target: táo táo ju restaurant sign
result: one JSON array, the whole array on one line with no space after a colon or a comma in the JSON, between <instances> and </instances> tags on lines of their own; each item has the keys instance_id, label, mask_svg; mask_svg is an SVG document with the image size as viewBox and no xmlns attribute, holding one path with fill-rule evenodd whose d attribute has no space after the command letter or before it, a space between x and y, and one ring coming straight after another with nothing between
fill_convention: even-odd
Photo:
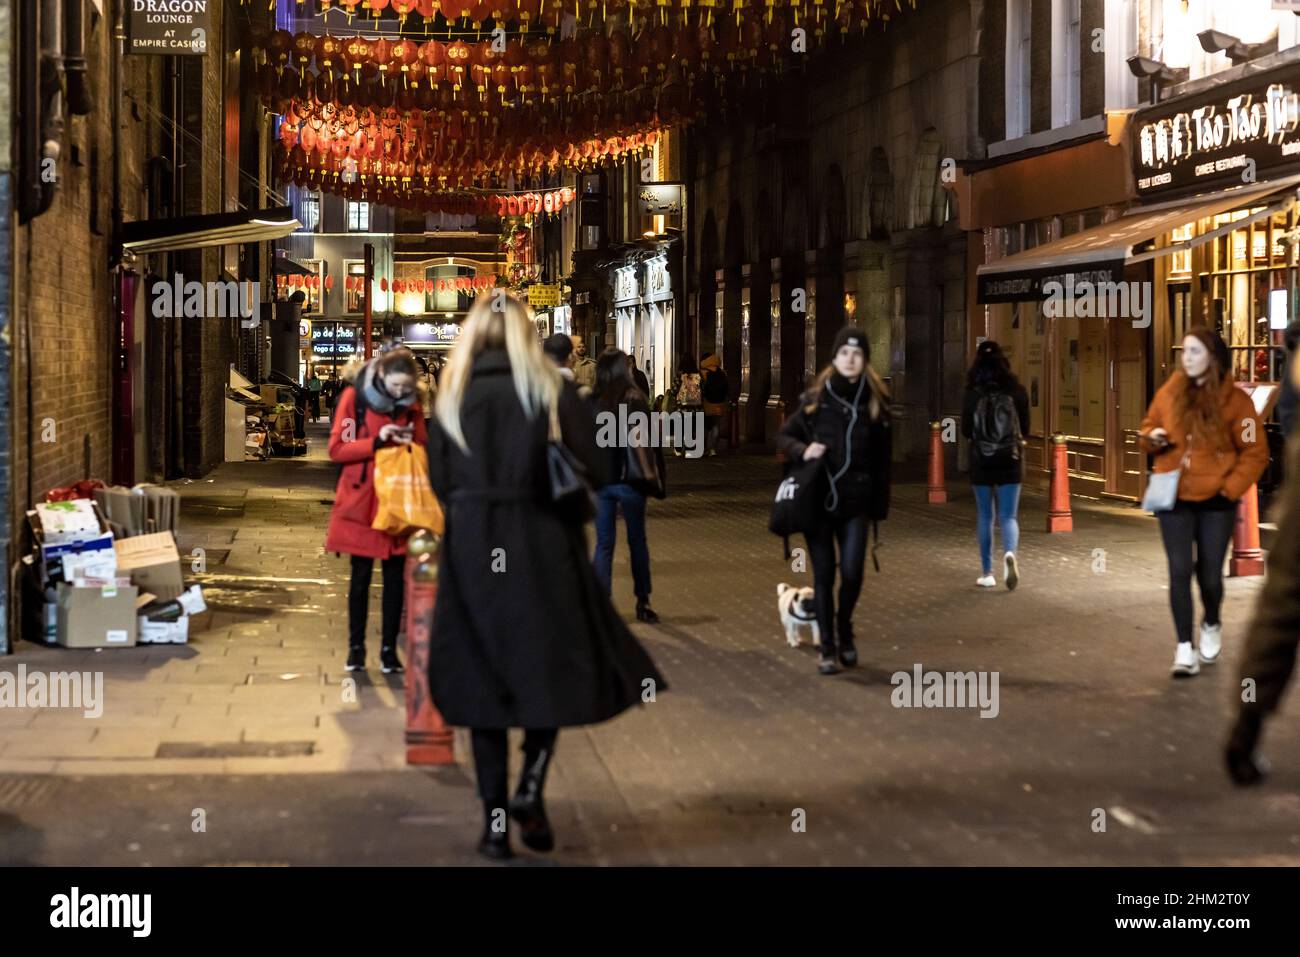
<instances>
[{"instance_id":1,"label":"t\u00e1o t\u00e1o ju restaurant sign","mask_svg":"<svg viewBox=\"0 0 1300 957\"><path fill-rule=\"evenodd\" d=\"M207 53L211 32L211 5L221 0L127 0L125 14L128 43L127 52L137 54L183 55L203 55Z\"/></svg>"},{"instance_id":2,"label":"t\u00e1o t\u00e1o ju restaurant sign","mask_svg":"<svg viewBox=\"0 0 1300 957\"><path fill-rule=\"evenodd\" d=\"M1145 196L1192 186L1251 183L1265 178L1265 171L1300 162L1300 70L1292 67L1166 102L1137 114L1133 134L1133 163L1138 195Z\"/></svg>"}]
</instances>

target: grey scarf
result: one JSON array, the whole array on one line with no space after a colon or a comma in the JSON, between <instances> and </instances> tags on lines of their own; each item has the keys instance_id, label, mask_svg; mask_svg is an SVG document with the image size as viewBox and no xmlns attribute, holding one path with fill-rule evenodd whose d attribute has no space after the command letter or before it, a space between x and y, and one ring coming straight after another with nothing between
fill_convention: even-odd
<instances>
[{"instance_id":1,"label":"grey scarf","mask_svg":"<svg viewBox=\"0 0 1300 957\"><path fill-rule=\"evenodd\" d=\"M366 406L378 412L391 415L396 409L410 407L417 401L418 395L416 391L398 401L388 394L377 374L377 360L370 360L358 374L356 387L362 391Z\"/></svg>"}]
</instances>

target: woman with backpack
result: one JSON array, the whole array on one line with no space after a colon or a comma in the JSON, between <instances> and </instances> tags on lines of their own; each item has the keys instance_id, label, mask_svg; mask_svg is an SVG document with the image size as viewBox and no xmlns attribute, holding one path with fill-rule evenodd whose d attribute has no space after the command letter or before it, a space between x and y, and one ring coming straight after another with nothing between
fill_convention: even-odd
<instances>
[{"instance_id":1,"label":"woman with backpack","mask_svg":"<svg viewBox=\"0 0 1300 957\"><path fill-rule=\"evenodd\" d=\"M986 340L977 347L975 359L968 373L963 404L962 433L971 443L970 477L977 505L977 532L982 572L976 583L979 587L994 587L992 549L995 502L1002 543L1004 580L1008 590L1015 590L1019 581L1017 550L1019 537L1018 506L1023 478L1023 437L1030 430L1029 396L1012 371L1004 353L996 341Z\"/></svg>"},{"instance_id":2,"label":"woman with backpack","mask_svg":"<svg viewBox=\"0 0 1300 957\"><path fill-rule=\"evenodd\" d=\"M681 411L683 415L692 415L700 413L703 407L702 384L701 375L692 355L686 354L681 358L676 396L676 409ZM679 448L674 447L673 454L680 457L684 454Z\"/></svg>"},{"instance_id":3,"label":"woman with backpack","mask_svg":"<svg viewBox=\"0 0 1300 957\"><path fill-rule=\"evenodd\" d=\"M809 493L820 498L813 527L804 533L813 567L815 611L821 643L818 670L821 675L837 674L836 654L843 667L854 667L858 661L851 618L863 584L868 527L887 517L890 487L891 428L887 388L869 363L870 347L864 332L846 327L835 338L831 364L821 371L778 436L778 446L792 462L820 460L825 464ZM836 545L840 578L838 610L833 595L837 564Z\"/></svg>"},{"instance_id":4,"label":"woman with backpack","mask_svg":"<svg viewBox=\"0 0 1300 957\"><path fill-rule=\"evenodd\" d=\"M417 365L410 350L399 348L384 352L358 369L354 383L340 394L334 409L328 449L331 460L341 465L327 531L325 550L351 555L351 577L348 602L349 646L346 671L365 670L365 638L373 567L377 559L382 565L381 671L385 674L403 671L395 643L401 627L404 591L405 539L371 527L379 507L374 482L375 452L388 445L426 442L427 434L417 389Z\"/></svg>"},{"instance_id":5,"label":"woman with backpack","mask_svg":"<svg viewBox=\"0 0 1300 957\"><path fill-rule=\"evenodd\" d=\"M477 785L486 820L478 851L493 860L512 857L506 819L518 823L525 846L538 851L550 851L556 842L544 809L543 791L559 728L600 723L641 702L644 689L666 690L664 679L604 596L588 560L581 514L554 502L555 484L549 467L558 457L581 464L598 488L605 479L606 459L597 445L590 408L543 354L528 307L511 296L500 303L486 293L474 302L440 385L429 448L432 485L448 512L439 558L439 587L429 648L429 687L435 704L449 725L470 728ZM513 798L508 793L508 729L523 728L523 769Z\"/></svg>"},{"instance_id":6,"label":"woman with backpack","mask_svg":"<svg viewBox=\"0 0 1300 957\"><path fill-rule=\"evenodd\" d=\"M1217 662L1223 644L1220 611L1223 594L1223 564L1235 525L1237 501L1257 482L1270 461L1266 435L1250 397L1233 382L1231 353L1221 338L1208 328L1193 328L1182 342L1181 365L1157 392L1139 429L1139 446L1154 456L1152 484L1162 475L1177 472L1175 497L1171 503L1144 502L1157 514L1169 568L1169 592L1178 643L1171 672L1176 678L1199 674L1200 665ZM1190 584L1194 570L1199 584L1204 611L1197 648L1193 646L1194 609Z\"/></svg>"}]
</instances>

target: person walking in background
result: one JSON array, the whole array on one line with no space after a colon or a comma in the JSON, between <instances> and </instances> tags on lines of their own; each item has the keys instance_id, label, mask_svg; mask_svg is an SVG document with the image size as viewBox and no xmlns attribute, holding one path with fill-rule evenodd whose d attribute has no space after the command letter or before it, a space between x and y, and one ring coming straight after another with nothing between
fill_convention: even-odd
<instances>
[{"instance_id":1,"label":"person walking in background","mask_svg":"<svg viewBox=\"0 0 1300 957\"><path fill-rule=\"evenodd\" d=\"M571 336L573 347L572 367L574 371L575 380L579 386L593 392L596 384L596 362L588 357L585 343L581 336Z\"/></svg>"},{"instance_id":2,"label":"person walking in background","mask_svg":"<svg viewBox=\"0 0 1300 957\"><path fill-rule=\"evenodd\" d=\"M851 620L862 587L869 524L886 519L889 510L891 430L887 387L869 364L870 349L863 331L845 327L835 337L832 363L820 372L778 435L778 445L793 462L822 459L826 465L821 474L827 489L816 527L804 535L813 567L815 612L820 634L819 674L837 674L836 653L843 667L853 667L859 662ZM840 579L838 610L833 596L837 565L836 544Z\"/></svg>"},{"instance_id":3,"label":"person walking in background","mask_svg":"<svg viewBox=\"0 0 1300 957\"><path fill-rule=\"evenodd\" d=\"M1029 396L1010 368L1009 362L997 342L986 340L977 347L975 360L968 372L963 404L962 433L971 443L970 476L977 507L977 534L982 572L976 583L979 587L994 587L992 548L995 505L1002 543L1004 580L1008 590L1015 590L1019 581L1017 549L1019 540L1018 507L1023 478L1023 437L1030 429Z\"/></svg>"},{"instance_id":4,"label":"person walking in background","mask_svg":"<svg viewBox=\"0 0 1300 957\"><path fill-rule=\"evenodd\" d=\"M692 355L688 354L682 356L676 390L676 408L686 415L701 414L703 409L702 380L699 369ZM673 454L679 457L685 455L681 449L674 447Z\"/></svg>"},{"instance_id":5,"label":"person walking in background","mask_svg":"<svg viewBox=\"0 0 1300 957\"><path fill-rule=\"evenodd\" d=\"M716 456L720 430L728 410L729 385L726 374L722 369L720 357L716 354L708 354L701 361L699 367L703 377L702 386L702 406L704 418L706 456Z\"/></svg>"},{"instance_id":6,"label":"person walking in background","mask_svg":"<svg viewBox=\"0 0 1300 957\"><path fill-rule=\"evenodd\" d=\"M596 541L594 570L607 596L612 593L612 562L617 533L617 515L621 509L626 525L636 603L636 620L651 623L659 622L658 614L650 607L651 581L651 565L646 533L646 493L628 482L626 442L627 436L605 450L610 481L597 495ZM635 412L650 413L648 401L632 382L627 355L612 346L602 354L597 362L597 385L593 400L596 414L611 413L621 422L620 406L625 406L628 420Z\"/></svg>"},{"instance_id":7,"label":"person walking in background","mask_svg":"<svg viewBox=\"0 0 1300 957\"><path fill-rule=\"evenodd\" d=\"M1140 448L1153 455L1156 474L1180 470L1174 507L1157 513L1169 569L1171 606L1178 640L1172 672L1175 677L1197 675L1201 665L1217 661L1223 644L1220 611L1223 594L1223 564L1234 526L1238 499L1255 484L1269 463L1267 440L1251 399L1231 379L1231 354L1222 339L1210 329L1198 328L1189 331L1182 343L1181 365L1157 392L1139 428ZM1204 613L1197 648L1193 644L1194 612L1191 585L1194 570L1199 583Z\"/></svg>"},{"instance_id":8,"label":"person walking in background","mask_svg":"<svg viewBox=\"0 0 1300 957\"><path fill-rule=\"evenodd\" d=\"M597 487L605 482L608 458L597 449L590 408L562 380L539 346L530 310L516 298L485 295L475 300L441 381L429 443L431 484L448 511L439 560L439 586L429 650L429 685L435 705L450 725L470 728L478 790L486 820L478 851L493 860L512 857L506 817L519 824L524 844L537 851L551 851L555 839L544 809L543 791L559 728L604 722L640 702L644 687L666 690L667 684L604 595L587 558L582 517L553 504L547 457L557 442L586 469ZM507 802L507 732L524 727L524 768L515 796Z\"/></svg>"},{"instance_id":9,"label":"person walking in background","mask_svg":"<svg viewBox=\"0 0 1300 957\"><path fill-rule=\"evenodd\" d=\"M651 390L648 378L646 374L636 367L634 355L628 354L626 358L631 379L636 388L648 399L651 397Z\"/></svg>"},{"instance_id":10,"label":"person walking in background","mask_svg":"<svg viewBox=\"0 0 1300 957\"><path fill-rule=\"evenodd\" d=\"M309 409L311 421L318 421L320 413L320 403L323 384L317 373L313 370L307 385L309 393Z\"/></svg>"},{"instance_id":11,"label":"person walking in background","mask_svg":"<svg viewBox=\"0 0 1300 957\"><path fill-rule=\"evenodd\" d=\"M572 365L573 359L573 341L568 335L561 333L556 333L547 338L543 343L543 352L555 366L565 383L572 387L582 399L587 399L591 393L590 389L578 385Z\"/></svg>"},{"instance_id":12,"label":"person walking in background","mask_svg":"<svg viewBox=\"0 0 1300 957\"><path fill-rule=\"evenodd\" d=\"M349 648L345 670L354 671L365 669L365 640L370 588L376 559L382 563L381 671L386 674L402 671L395 643L401 627L404 590L405 539L370 527L379 508L374 483L374 456L379 449L389 445L426 442L427 434L417 395L417 366L409 349L395 349L379 355L359 368L354 385L337 400L328 448L330 460L342 464L327 529L325 549L352 556L348 606Z\"/></svg>"}]
</instances>

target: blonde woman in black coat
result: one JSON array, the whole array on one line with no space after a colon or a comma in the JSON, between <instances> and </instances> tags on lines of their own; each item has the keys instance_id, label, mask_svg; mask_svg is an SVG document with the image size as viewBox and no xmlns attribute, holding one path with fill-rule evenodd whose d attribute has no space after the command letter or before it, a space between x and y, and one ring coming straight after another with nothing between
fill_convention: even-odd
<instances>
[{"instance_id":1,"label":"blonde woman in black coat","mask_svg":"<svg viewBox=\"0 0 1300 957\"><path fill-rule=\"evenodd\" d=\"M666 683L606 598L588 560L582 521L554 508L547 469L548 437L557 425L564 445L600 484L605 481L606 457L597 450L591 412L574 389L562 388L560 375L541 350L529 308L495 290L480 297L472 307L440 384L429 441L431 482L447 509L429 659L429 685L436 705L449 725L471 728L476 773L486 821L478 850L492 859L511 857L506 817L520 825L522 841L533 850L549 851L555 843L541 797L559 728L604 722L643 700L645 690L664 691ZM514 797L507 802L507 729L523 727L525 768Z\"/></svg>"}]
</instances>

